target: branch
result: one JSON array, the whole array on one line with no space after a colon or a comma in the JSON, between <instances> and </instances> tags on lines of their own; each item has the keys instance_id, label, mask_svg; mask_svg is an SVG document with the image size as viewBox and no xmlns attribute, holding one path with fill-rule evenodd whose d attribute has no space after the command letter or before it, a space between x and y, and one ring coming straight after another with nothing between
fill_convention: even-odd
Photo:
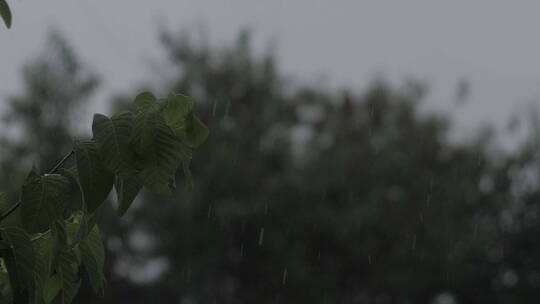
<instances>
[{"instance_id":1,"label":"branch","mask_svg":"<svg viewBox=\"0 0 540 304\"><path fill-rule=\"evenodd\" d=\"M74 154L74 150L72 150L62 158L60 162L55 165L48 173L48 174L52 174L58 170L62 164ZM0 216L0 222L1 222L10 215L18 208L20 207L21 203L20 199L19 201L10 207L5 213Z\"/></svg>"}]
</instances>

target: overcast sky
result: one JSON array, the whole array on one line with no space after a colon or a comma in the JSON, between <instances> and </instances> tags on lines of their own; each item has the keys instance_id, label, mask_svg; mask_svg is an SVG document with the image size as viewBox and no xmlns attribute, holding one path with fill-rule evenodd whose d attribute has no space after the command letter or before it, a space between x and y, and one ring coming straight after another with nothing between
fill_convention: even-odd
<instances>
[{"instance_id":1,"label":"overcast sky","mask_svg":"<svg viewBox=\"0 0 540 304\"><path fill-rule=\"evenodd\" d=\"M376 76L382 75L396 82L410 76L426 81L433 93L429 102L429 107L450 110L457 119L458 131L467 133L483 122L500 122L527 104L536 103L540 96L540 41L537 34L540 27L540 1L454 0L405 0L386 1L338 0L196 0L192 1L172 0L10 0L14 17L12 30L0 29L0 97L17 92L20 77L19 68L23 62L43 49L46 31L52 26L60 29L75 47L80 56L104 77L104 93L132 88L150 72L147 62L149 58L159 58L163 54L156 35L160 25L172 30L205 26L211 42L216 44L232 41L241 28L248 27L252 29L256 45L261 49L272 41L281 67L286 73L306 82L315 81L323 76L335 87L345 85L360 89ZM472 88L469 102L454 110L455 87L461 78L469 80Z\"/></svg>"}]
</instances>

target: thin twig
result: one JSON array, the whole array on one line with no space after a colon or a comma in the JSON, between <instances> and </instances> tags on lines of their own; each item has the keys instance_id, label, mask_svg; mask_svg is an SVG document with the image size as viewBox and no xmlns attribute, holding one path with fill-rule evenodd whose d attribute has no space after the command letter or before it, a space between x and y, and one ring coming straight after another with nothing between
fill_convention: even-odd
<instances>
[{"instance_id":1,"label":"thin twig","mask_svg":"<svg viewBox=\"0 0 540 304\"><path fill-rule=\"evenodd\" d=\"M57 171L62 164L70 157L74 154L74 150L71 150L68 154L64 156L62 160L53 167L48 173L48 174L52 174Z\"/></svg>"},{"instance_id":2,"label":"thin twig","mask_svg":"<svg viewBox=\"0 0 540 304\"><path fill-rule=\"evenodd\" d=\"M21 203L20 199L18 202L13 205L4 213L0 216L0 222L1 222L10 215L18 208L20 207ZM68 154L63 157L60 162L55 165L48 173L48 174L52 174L58 170L62 164L74 154L74 150L71 150Z\"/></svg>"}]
</instances>

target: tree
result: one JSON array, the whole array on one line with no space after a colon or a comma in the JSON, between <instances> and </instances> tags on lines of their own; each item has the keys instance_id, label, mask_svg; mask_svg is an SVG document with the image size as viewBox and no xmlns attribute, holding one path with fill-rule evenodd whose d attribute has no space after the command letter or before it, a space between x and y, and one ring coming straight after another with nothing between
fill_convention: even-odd
<instances>
[{"instance_id":1,"label":"tree","mask_svg":"<svg viewBox=\"0 0 540 304\"><path fill-rule=\"evenodd\" d=\"M96 212L114 187L117 196L119 216L123 215L143 187L161 194L170 194L175 186L175 170L181 165L189 183L191 179L189 168L193 150L203 143L208 135L208 130L193 112L194 102L186 95L174 94L158 99L146 91L135 97L133 111L119 113L110 117L100 114L95 114L92 126L93 135L92 139L78 139L74 141L72 149L44 175L35 165L27 176L20 192L20 199L0 215L0 302L5 303L50 303L59 297L62 303L70 303L78 292L81 282L80 270L85 269L94 292L102 295L104 278L103 273L105 254L95 217ZM13 115L27 118L22 121L23 133L40 141L28 126L46 126L49 131L60 131L58 141L65 141L69 109L63 108L58 99L66 98L78 100L91 90L94 84L93 79L77 79L82 83L74 88L55 82L67 75L73 76L79 69L77 62L68 48L58 39L59 50L64 61L58 67L45 61L37 62L37 74L31 67L24 76L29 90L51 99L40 100L53 108L36 107L36 95L31 95L12 101ZM20 142L7 140L15 150L28 151ZM45 71L59 71L47 75L48 83L37 79ZM5 20L5 1L0 3L0 13ZM70 158L74 158L74 166L66 166ZM65 120L56 121L46 114ZM48 148L50 143L41 141ZM73 186L77 186L78 190L73 192Z\"/></svg>"},{"instance_id":2,"label":"tree","mask_svg":"<svg viewBox=\"0 0 540 304\"><path fill-rule=\"evenodd\" d=\"M0 176L1 189L5 192L14 193L23 180L25 173L33 163L42 168L51 168L71 147L73 138L84 134L80 134L80 125L76 124L81 118L82 113L87 111L89 101L99 84L99 80L96 74L80 61L67 41L58 32L50 32L47 42L47 47L43 53L26 64L22 70L23 93L12 96L7 100L7 107L2 116L4 130L9 130L3 134L0 140L3 157L0 161L1 172L11 172Z\"/></svg>"},{"instance_id":3,"label":"tree","mask_svg":"<svg viewBox=\"0 0 540 304\"><path fill-rule=\"evenodd\" d=\"M429 303L441 295L449 294L460 303L497 302L503 290L493 289L491 282L497 277L486 255L501 244L499 237L499 214L506 203L512 201L510 181L505 166L507 160L503 153L493 157L491 137L480 134L466 143L455 144L449 138L450 121L442 115L420 113L423 88L415 83L400 89L378 81L363 92L327 90L317 86L296 86L280 72L271 55L255 56L250 47L249 34L243 33L235 44L217 48L195 42L187 36L166 34L162 37L169 60L167 66L176 72L164 89L187 92L200 101L200 115L212 130L212 137L196 155L205 160L194 165L196 180L194 191L189 194L181 193L170 199L181 203L167 205L168 199L143 194L140 205L132 211L129 225L120 232L111 229L107 234L119 241L113 250L117 260L110 259L116 284L104 299L104 303L146 303L157 299L161 302L238 303L394 303L408 302ZM136 270L142 272L154 261L163 261L163 272L150 280L141 280ZM164 209L152 209L148 202L160 202ZM142 234L147 242L129 241Z\"/></svg>"}]
</instances>

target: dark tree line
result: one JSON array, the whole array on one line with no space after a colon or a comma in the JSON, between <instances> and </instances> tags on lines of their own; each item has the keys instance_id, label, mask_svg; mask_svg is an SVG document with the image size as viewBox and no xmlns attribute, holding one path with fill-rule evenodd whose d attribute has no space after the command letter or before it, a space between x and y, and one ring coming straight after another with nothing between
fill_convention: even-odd
<instances>
[{"instance_id":1,"label":"dark tree line","mask_svg":"<svg viewBox=\"0 0 540 304\"><path fill-rule=\"evenodd\" d=\"M75 300L84 303L429 303L443 297L453 297L456 303L526 303L539 297L540 273L538 147L536 134L510 154L498 151L492 137L480 134L472 140L457 144L449 140L451 121L443 115L419 113L425 94L421 85L411 84L398 88L378 81L362 92L347 90L336 91L292 84L279 69L272 55L256 55L250 48L249 35L243 33L236 43L218 49L196 43L186 35L161 35L168 65L175 74L155 89L185 93L197 100L197 111L212 133L193 160L194 187L191 192L179 186L172 198L145 193L122 222L110 220L115 208L103 206L103 235L108 238L108 279L104 298L97 301L88 288ZM97 86L97 78L79 63L72 49L56 37L53 55L29 63L23 72L23 92L9 98L5 126L18 125L15 136L6 133L0 150L2 186L11 191L33 160L45 165L63 153L62 147L71 144L70 121ZM111 98L111 108L128 101L131 96Z\"/></svg>"}]
</instances>

